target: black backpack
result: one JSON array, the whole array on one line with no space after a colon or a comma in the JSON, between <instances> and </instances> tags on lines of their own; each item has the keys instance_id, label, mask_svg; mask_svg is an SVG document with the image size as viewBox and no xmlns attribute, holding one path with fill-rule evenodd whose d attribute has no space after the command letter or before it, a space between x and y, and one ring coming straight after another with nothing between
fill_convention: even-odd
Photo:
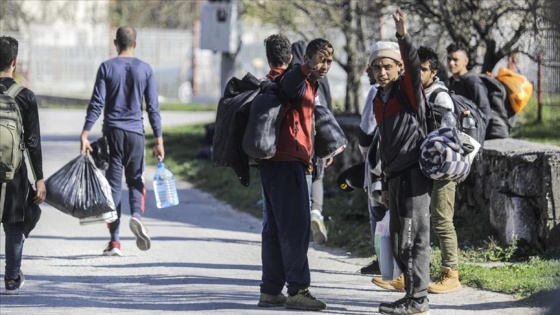
<instances>
[{"instance_id":1,"label":"black backpack","mask_svg":"<svg viewBox=\"0 0 560 315\"><path fill-rule=\"evenodd\" d=\"M441 127L441 120L446 111L446 109L440 106L435 106L435 100L438 94L442 92L448 93L452 100L454 105L454 111L458 124L457 128L461 131L460 120L461 113L467 110L471 112L476 124L476 136L474 137L482 146L484 141L487 127L485 121L485 115L479 107L471 100L463 96L456 94L452 91L448 91L442 88L438 88L432 92L428 100L426 108L427 108L427 117L428 133Z\"/></svg>"},{"instance_id":2,"label":"black backpack","mask_svg":"<svg viewBox=\"0 0 560 315\"><path fill-rule=\"evenodd\" d=\"M506 88L501 82L496 79L485 74L480 74L479 77L482 81L487 89L488 93L488 98L492 114L492 116L488 121L487 139L493 139L508 138L510 131L515 124L515 120L511 119L514 115L509 104Z\"/></svg>"}]
</instances>

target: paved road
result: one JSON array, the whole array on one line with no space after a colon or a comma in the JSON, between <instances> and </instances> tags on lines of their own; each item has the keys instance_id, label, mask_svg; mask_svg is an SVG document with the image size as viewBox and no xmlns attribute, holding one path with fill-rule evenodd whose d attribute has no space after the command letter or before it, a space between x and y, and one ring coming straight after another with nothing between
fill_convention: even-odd
<instances>
[{"instance_id":1,"label":"paved road","mask_svg":"<svg viewBox=\"0 0 560 315\"><path fill-rule=\"evenodd\" d=\"M259 294L260 264L260 235L261 223L255 218L240 212L183 182L178 183L180 205L165 209L156 209L150 179L156 169L152 166L146 169L148 193L147 211L144 221L153 240L151 250L142 252L136 248L133 236L125 223L122 232L122 245L123 257L105 257L100 255L108 239L108 231L103 224L80 226L77 220L47 205L42 206L43 214L42 219L25 244L23 268L27 280L19 296L0 296L0 315L81 314L87 315L98 314L303 314L307 312L289 311L283 308L261 309L256 306ZM373 286L368 278L356 272L368 259L349 257L345 252L311 244L309 255L312 277L311 292L328 304L327 314L374 314L380 302L392 301L402 297L401 293L386 292ZM78 153L78 138L84 119L83 111L61 110L41 110L45 173L47 178ZM430 296L432 315L447 314L508 314L521 315L540 314L542 310L520 306L511 296L467 288L455 294ZM167 125L211 121L215 118L213 113L174 113L164 113L163 120ZM0 252L3 261L4 250L2 241ZM124 215L124 223L128 221L129 215ZM99 125L93 131L99 133ZM123 213L128 214L128 209L123 209Z\"/></svg>"}]
</instances>

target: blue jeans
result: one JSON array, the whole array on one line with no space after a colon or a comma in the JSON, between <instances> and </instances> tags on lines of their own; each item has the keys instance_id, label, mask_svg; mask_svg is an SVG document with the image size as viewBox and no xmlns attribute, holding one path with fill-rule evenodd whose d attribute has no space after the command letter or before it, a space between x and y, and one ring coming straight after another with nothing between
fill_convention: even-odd
<instances>
[{"instance_id":1,"label":"blue jeans","mask_svg":"<svg viewBox=\"0 0 560 315\"><path fill-rule=\"evenodd\" d=\"M5 277L13 279L17 279L19 275L21 266L23 248L24 240L25 240L22 228L22 222L15 223L9 224L4 223L3 226L5 233L5 254L6 258L5 273Z\"/></svg>"}]
</instances>

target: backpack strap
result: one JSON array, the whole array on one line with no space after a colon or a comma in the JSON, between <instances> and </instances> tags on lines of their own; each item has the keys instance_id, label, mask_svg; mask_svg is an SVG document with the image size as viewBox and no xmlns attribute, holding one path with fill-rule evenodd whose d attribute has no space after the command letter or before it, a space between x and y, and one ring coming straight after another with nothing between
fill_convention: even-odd
<instances>
[{"instance_id":1,"label":"backpack strap","mask_svg":"<svg viewBox=\"0 0 560 315\"><path fill-rule=\"evenodd\" d=\"M17 96L25 87L19 84L15 83L8 89L7 94L8 95L15 99Z\"/></svg>"},{"instance_id":2,"label":"backpack strap","mask_svg":"<svg viewBox=\"0 0 560 315\"><path fill-rule=\"evenodd\" d=\"M3 215L5 202L6 189L7 183L1 183L0 196L0 222L1 220Z\"/></svg>"},{"instance_id":3,"label":"backpack strap","mask_svg":"<svg viewBox=\"0 0 560 315\"><path fill-rule=\"evenodd\" d=\"M431 92L429 99L428 100L428 101L433 104L434 104L438 94L441 92L448 92L444 89L442 88L438 88Z\"/></svg>"},{"instance_id":4,"label":"backpack strap","mask_svg":"<svg viewBox=\"0 0 560 315\"><path fill-rule=\"evenodd\" d=\"M25 87L24 86L17 83L15 83L7 90L6 94L10 96L15 99L19 94ZM20 136L21 141L20 144L20 150L23 151L25 150L24 137L23 130ZM16 110L20 113L19 117L20 121L20 125L22 122L21 112L19 106L20 105L16 106ZM4 199L0 200L0 207L4 208L3 207L4 203ZM3 188L2 193L5 193L5 188Z\"/></svg>"}]
</instances>

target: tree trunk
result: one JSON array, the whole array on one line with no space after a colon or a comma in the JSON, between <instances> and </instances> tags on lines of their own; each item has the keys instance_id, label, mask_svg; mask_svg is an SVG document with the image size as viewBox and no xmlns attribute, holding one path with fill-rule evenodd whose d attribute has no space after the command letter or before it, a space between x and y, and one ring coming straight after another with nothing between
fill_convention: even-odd
<instances>
[{"instance_id":1,"label":"tree trunk","mask_svg":"<svg viewBox=\"0 0 560 315\"><path fill-rule=\"evenodd\" d=\"M349 0L346 9L345 16L346 26L343 30L347 41L346 45L347 61L346 65L344 68L347 74L347 83L345 103L345 111L349 113L359 114L360 90L360 78L361 74L358 53L361 46L359 44L360 39L357 31L359 18L357 13L358 7L358 0Z\"/></svg>"},{"instance_id":2,"label":"tree trunk","mask_svg":"<svg viewBox=\"0 0 560 315\"><path fill-rule=\"evenodd\" d=\"M495 65L496 65L500 58L497 58L496 53L496 44L495 40L491 39L489 39L485 41L486 45L486 52L485 52L483 64L481 69L481 73L484 74L488 72L492 72L493 69Z\"/></svg>"},{"instance_id":3,"label":"tree trunk","mask_svg":"<svg viewBox=\"0 0 560 315\"><path fill-rule=\"evenodd\" d=\"M361 72L355 71L361 67L352 67L351 71L347 72L347 77L346 100L345 111L349 113L357 114L361 114L360 106L361 98Z\"/></svg>"}]
</instances>

